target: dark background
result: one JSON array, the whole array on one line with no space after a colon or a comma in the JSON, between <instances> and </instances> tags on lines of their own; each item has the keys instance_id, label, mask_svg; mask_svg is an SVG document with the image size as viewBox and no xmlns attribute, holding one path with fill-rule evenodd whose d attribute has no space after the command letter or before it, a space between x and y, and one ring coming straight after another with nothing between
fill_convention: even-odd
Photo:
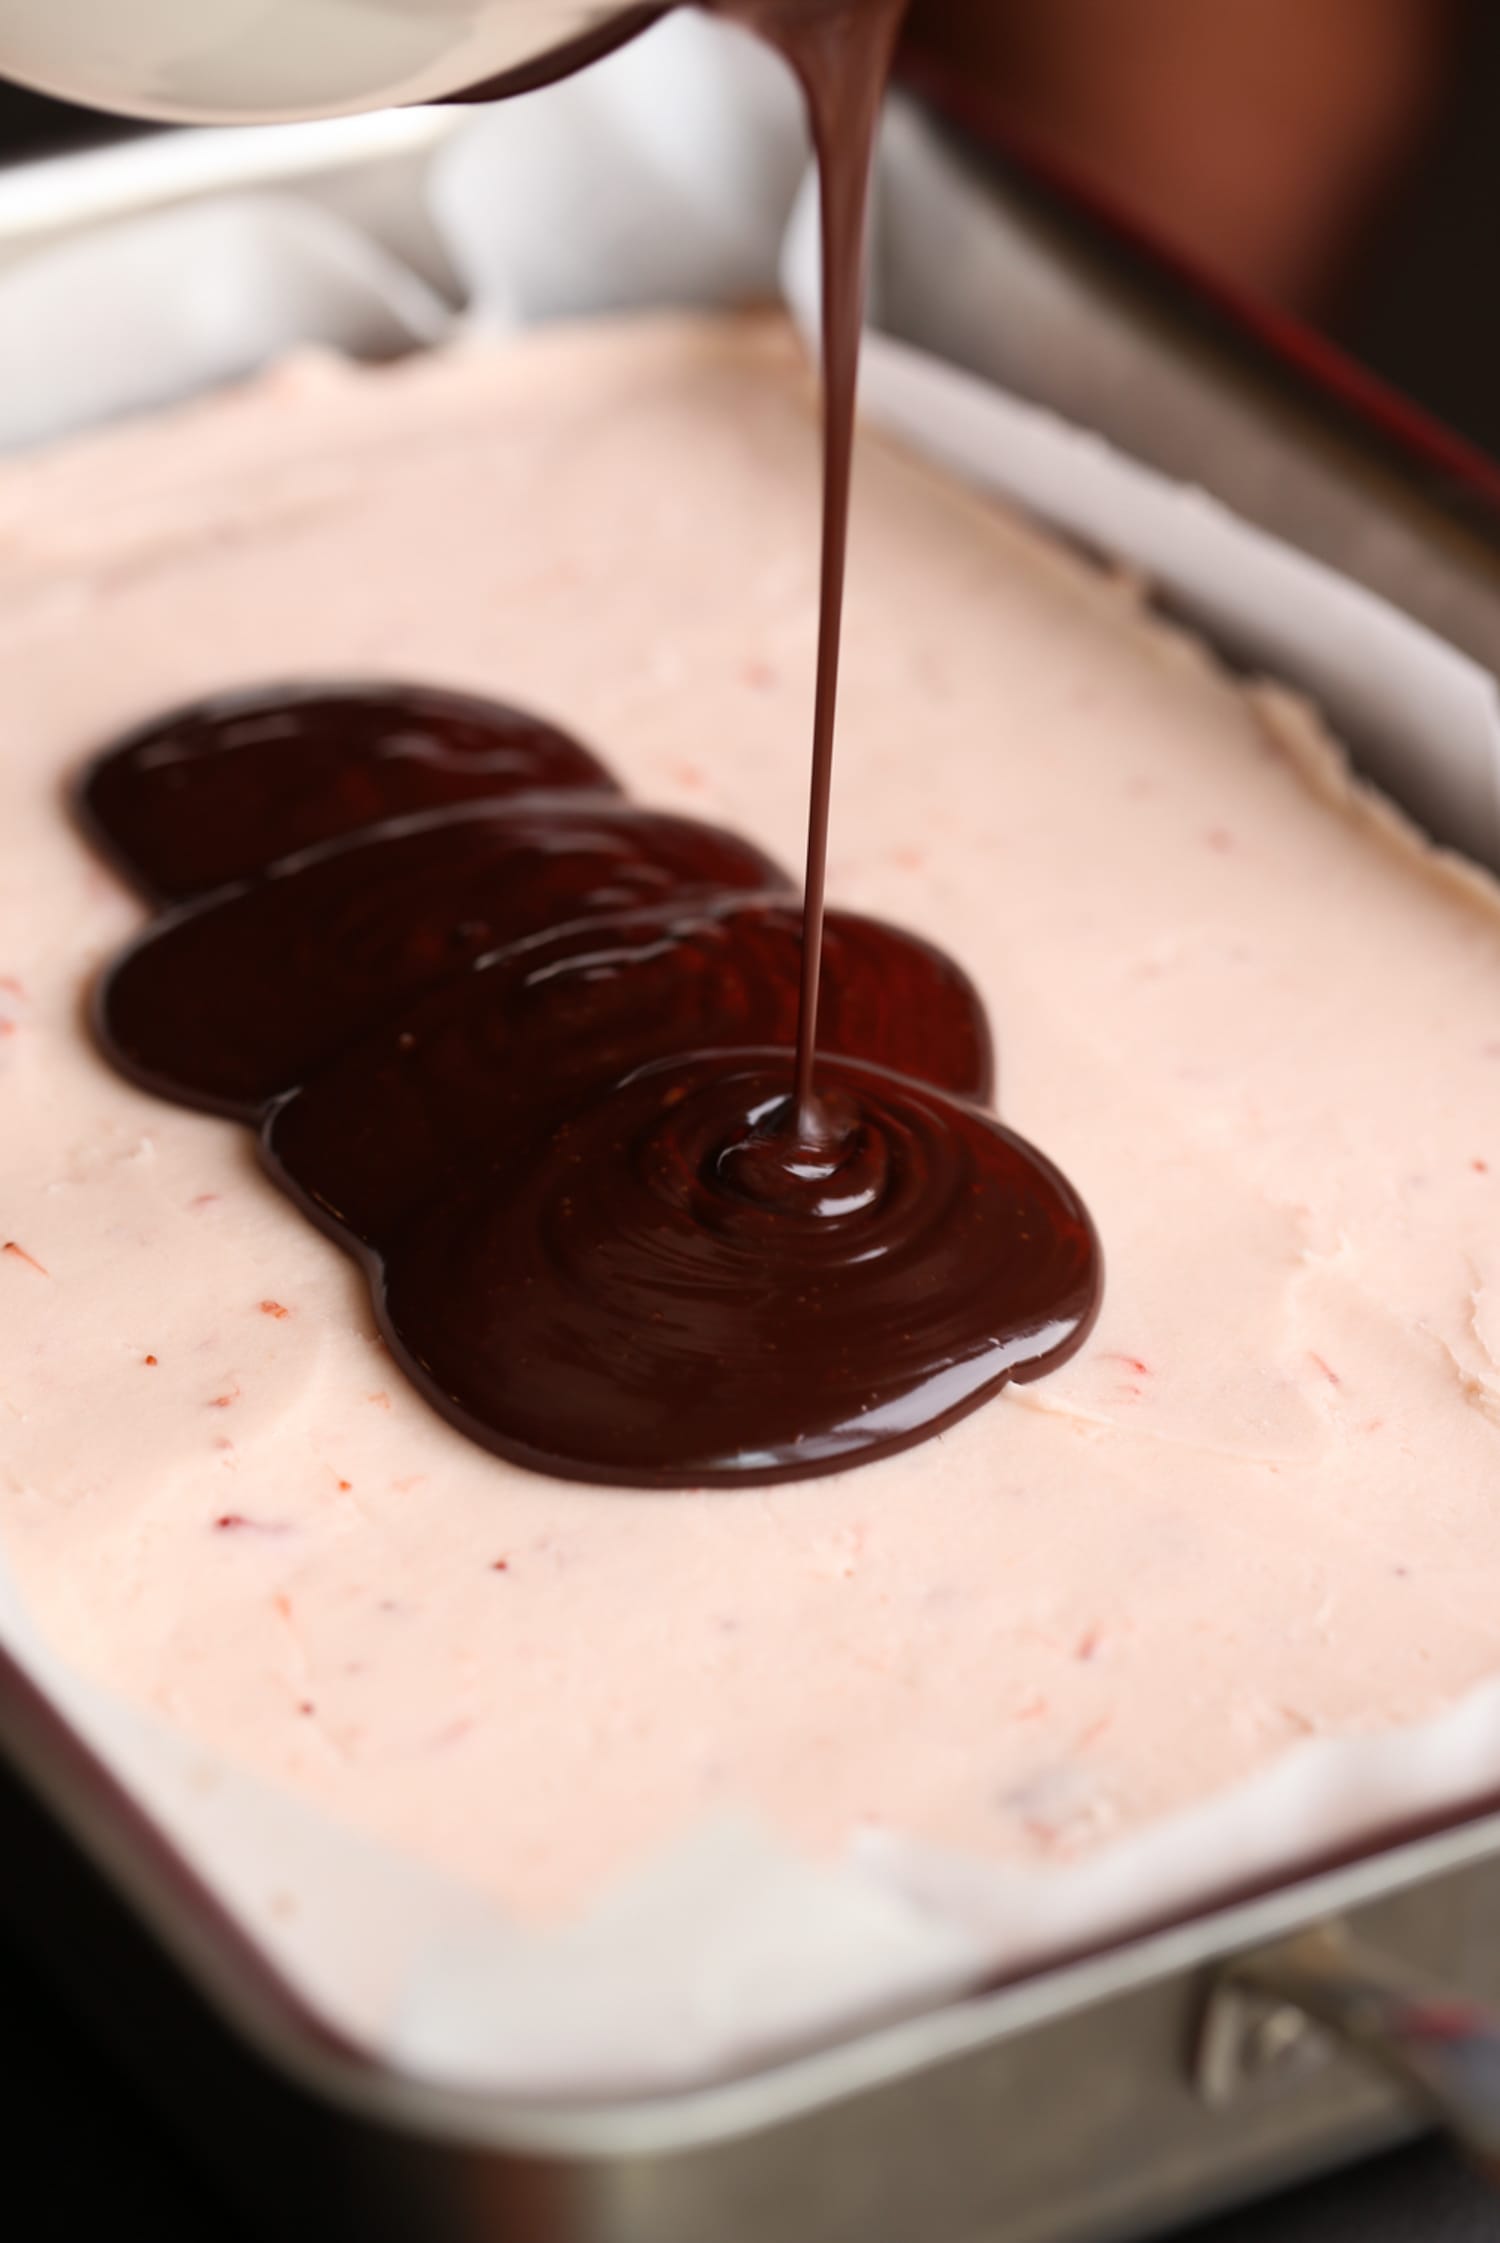
<instances>
[{"instance_id":1,"label":"dark background","mask_svg":"<svg viewBox=\"0 0 1500 2243\"><path fill-rule=\"evenodd\" d=\"M1500 453L1500 305L1494 256L1500 200L1500 5L1465 9L1458 68L1450 70L1439 116L1320 315L1326 332L1474 440ZM5 2108L6 2191L11 2206L27 2205L15 2243L88 2243L95 2237L138 2234L159 2243L253 2243L238 2208L223 2199L139 2099L130 2083L61 2004L32 1961L0 1935L0 2012L14 2067ZM1198 2231L1193 2243L1494 2243L1500 2236L1500 2207L1441 2146L1423 2145ZM0 163L94 142L129 129L0 86ZM286 2173L287 2235L296 2227L297 2175ZM5 1822L0 1812L0 1876L4 1876ZM325 2227L321 2243L344 2243Z\"/></svg>"}]
</instances>

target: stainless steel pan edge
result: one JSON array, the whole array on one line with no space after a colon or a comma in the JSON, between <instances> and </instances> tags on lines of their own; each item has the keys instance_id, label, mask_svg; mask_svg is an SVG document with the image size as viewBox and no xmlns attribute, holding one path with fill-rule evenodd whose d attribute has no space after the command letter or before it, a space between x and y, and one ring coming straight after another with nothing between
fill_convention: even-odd
<instances>
[{"instance_id":1,"label":"stainless steel pan edge","mask_svg":"<svg viewBox=\"0 0 1500 2243\"><path fill-rule=\"evenodd\" d=\"M74 1995L127 2046L148 2001L153 2032L176 1984L200 1994L181 2064L234 2081L227 2130L195 2111L242 2187L275 2172L242 2123L253 2097L277 2102L287 2129L263 2140L315 2136L331 2178L329 2202L350 2208L361 2237L482 2243L911 2243L1120 2243L1335 2163L1412 2129L1413 2111L1392 2088L1316 2041L1282 2032L1247 2050L1231 2094L1212 2104L1202 2092L1198 2043L1225 1964L1337 1915L1375 1946L1481 1994L1500 1997L1500 1815L1425 1836L975 1998L717 2087L646 2102L560 2107L506 2103L398 2077L339 2043L300 2007L130 1804L0 1657L0 1744L80 1856L95 1864L151 1936L142 1992L122 2007L110 1966L74 1974ZM123 164L89 157L45 167L63 193L31 173L26 196L0 202L0 259L111 216L268 176L360 215L400 211L413 156L447 127L434 119L367 122L307 136L305 165L291 142L190 134ZM164 2091L186 2106L188 2075L181 2067ZM291 2233L284 2197L272 2231Z\"/></svg>"},{"instance_id":2,"label":"stainless steel pan edge","mask_svg":"<svg viewBox=\"0 0 1500 2243\"><path fill-rule=\"evenodd\" d=\"M1409 2133L1418 2120L1397 2092L1326 2045L1271 2043L1227 2102L1202 2093L1199 2052L1205 2016L1224 1964L1336 1916L1376 1947L1476 1993L1500 1997L1500 1814L1442 1831L981 1996L734 2081L673 2097L568 2107L506 2102L406 2078L372 2063L322 2030L229 1926L154 1832L40 1703L13 1686L0 1692L0 1740L56 1823L123 1897L161 1955L149 1992L154 2046L170 1975L197 1989L215 2048L178 2055L162 2082L180 2107L185 2076L258 2075L253 2089L215 2090L214 2107L236 2114L220 2157L245 2187L243 2115L268 2095L286 2106L262 2139L312 2124L361 2236L480 2243L752 2243L1114 2243L1262 2191ZM108 2033L130 2040L141 1997L121 2005L112 1962L74 1990ZM207 2137L213 2118L178 2108Z\"/></svg>"}]
</instances>

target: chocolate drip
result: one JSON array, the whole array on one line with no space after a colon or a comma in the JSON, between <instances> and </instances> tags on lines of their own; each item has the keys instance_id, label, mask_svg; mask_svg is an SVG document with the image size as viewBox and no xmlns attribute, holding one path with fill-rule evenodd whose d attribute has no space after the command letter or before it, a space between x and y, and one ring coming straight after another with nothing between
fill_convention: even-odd
<instances>
[{"instance_id":1,"label":"chocolate drip","mask_svg":"<svg viewBox=\"0 0 1500 2243\"><path fill-rule=\"evenodd\" d=\"M771 862L732 834L609 799L612 782L586 750L536 719L420 688L343 688L241 697L150 726L91 768L79 804L98 843L156 900L199 896L148 931L104 981L95 1015L106 1050L137 1081L189 1104L260 1120L266 1170L362 1261L391 1347L437 1410L497 1454L561 1477L655 1487L764 1483L825 1473L899 1450L952 1424L1008 1381L1038 1377L1080 1346L1099 1304L1100 1256L1087 1212L1063 1176L979 1106L991 1093L989 1034L975 992L950 960L897 930L824 908L869 170L882 91L905 0L717 0L785 53L805 87L823 184L825 479L820 638L806 881L800 910ZM587 58L658 12L646 7L538 66L544 75Z\"/></svg>"},{"instance_id":2,"label":"chocolate drip","mask_svg":"<svg viewBox=\"0 0 1500 2243\"><path fill-rule=\"evenodd\" d=\"M871 178L883 95L908 0L718 0L720 12L738 17L785 56L803 87L820 178L821 306L824 412L824 473L819 632L804 902L804 948L795 1097L787 1128L800 1144L817 1144L825 1134L814 1083L840 657Z\"/></svg>"},{"instance_id":3,"label":"chocolate drip","mask_svg":"<svg viewBox=\"0 0 1500 2243\"><path fill-rule=\"evenodd\" d=\"M266 1123L262 1148L271 1171L324 1224L381 1247L393 1240L410 1215L472 1169L482 1168L501 1192L553 1128L644 1064L715 1046L791 1045L799 1003L801 913L780 898L728 898L576 925L488 958L392 1016L278 1105ZM819 1044L827 1051L863 1058L974 1100L986 1099L992 1082L988 1034L978 995L956 966L930 946L870 919L831 913Z\"/></svg>"},{"instance_id":4,"label":"chocolate drip","mask_svg":"<svg viewBox=\"0 0 1500 2243\"><path fill-rule=\"evenodd\" d=\"M261 1148L268 1172L363 1261L396 1356L444 1415L499 1453L564 1477L665 1486L776 1480L824 1472L905 1446L961 1416L1010 1378L1035 1376L1079 1344L1098 1299L1098 1256L1085 1210L1049 1164L978 1108L992 1086L989 1036L978 998L960 969L926 943L867 918L829 914L820 1000L819 1144L795 1134L795 1032L803 993L801 913L760 851L714 827L637 808L597 791L474 804L365 828L288 856L304 801L274 771L257 815L262 871L165 916L105 976L95 1014L107 1051L135 1079L188 1103L265 1119ZM152 771L131 743L94 766L90 803L120 861L158 865ZM360 766L382 759L384 730L313 738L321 785L346 808L364 799ZM192 781L207 830L244 791L249 748L198 758Z\"/></svg>"},{"instance_id":5,"label":"chocolate drip","mask_svg":"<svg viewBox=\"0 0 1500 2243\"><path fill-rule=\"evenodd\" d=\"M1087 1215L1063 1179L989 1116L870 1067L823 1059L824 1145L789 1170L780 1143L792 1086L788 1053L713 1053L648 1067L561 1123L497 1193L489 1181L452 1195L408 1226L385 1260L381 1321L422 1387L458 1425L514 1461L562 1476L630 1484L706 1486L807 1477L897 1451L961 1418L1012 1377L1034 1376L1075 1345L1093 1309L1096 1253Z\"/></svg>"}]
</instances>

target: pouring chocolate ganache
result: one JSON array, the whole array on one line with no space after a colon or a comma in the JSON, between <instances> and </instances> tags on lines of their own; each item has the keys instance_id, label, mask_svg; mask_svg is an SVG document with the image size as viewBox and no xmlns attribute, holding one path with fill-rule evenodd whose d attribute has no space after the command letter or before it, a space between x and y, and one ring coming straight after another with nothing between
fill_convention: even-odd
<instances>
[{"instance_id":1,"label":"pouring chocolate ganache","mask_svg":"<svg viewBox=\"0 0 1500 2243\"><path fill-rule=\"evenodd\" d=\"M1086 1209L1059 1171L984 1109L993 1092L989 1033L977 995L957 965L914 936L824 905L869 175L879 108L905 0L734 0L726 7L782 49L805 88L823 185L825 482L820 634L807 866L801 898L780 869L740 836L629 802L589 750L543 719L470 696L392 684L308 685L234 695L162 718L105 752L79 782L79 813L96 844L164 911L108 972L95 1000L96 1030L115 1065L150 1090L256 1126L267 1172L366 1266L384 1334L415 1383L453 1424L503 1457L564 1478L655 1487L762 1484L839 1470L927 1439L1016 1379L1037 1378L1079 1347L1098 1309L1101 1257Z\"/></svg>"}]
</instances>

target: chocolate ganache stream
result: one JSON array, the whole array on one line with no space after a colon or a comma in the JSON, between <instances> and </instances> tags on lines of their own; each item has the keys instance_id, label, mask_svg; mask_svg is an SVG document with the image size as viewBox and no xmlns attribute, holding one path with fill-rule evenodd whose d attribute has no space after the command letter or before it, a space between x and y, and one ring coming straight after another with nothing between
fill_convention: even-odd
<instances>
[{"instance_id":1,"label":"chocolate ganache stream","mask_svg":"<svg viewBox=\"0 0 1500 2243\"><path fill-rule=\"evenodd\" d=\"M157 720L100 756L79 782L77 807L96 845L163 911L103 979L95 1026L113 1063L149 1090L253 1125L269 1175L365 1265L385 1336L417 1385L452 1423L505 1458L564 1478L662 1488L767 1483L842 1469L931 1437L1000 1389L1055 1367L1080 1345L1098 1308L1101 1257L1086 1209L1056 1168L984 1110L993 1090L989 1033L978 996L957 965L916 937L824 905L869 180L879 109L905 0L724 0L789 59L806 93L822 184L825 473L821 605L807 866L801 900L781 870L740 836L629 802L589 750L543 719L468 695L392 684L314 684L230 695Z\"/></svg>"}]
</instances>

